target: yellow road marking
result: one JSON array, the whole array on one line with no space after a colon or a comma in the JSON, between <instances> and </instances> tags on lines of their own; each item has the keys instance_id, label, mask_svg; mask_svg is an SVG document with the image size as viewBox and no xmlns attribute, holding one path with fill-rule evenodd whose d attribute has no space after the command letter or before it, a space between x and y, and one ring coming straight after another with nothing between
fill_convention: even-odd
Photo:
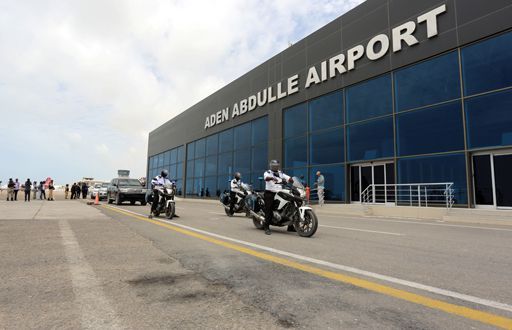
<instances>
[{"instance_id":1,"label":"yellow road marking","mask_svg":"<svg viewBox=\"0 0 512 330\"><path fill-rule=\"evenodd\" d=\"M512 329L512 319L466 307L449 303L417 294L387 286L366 280L322 269L265 253L214 238L165 223L129 213L116 208L104 206L110 210L144 221L199 239L265 260L333 280L349 284L375 292L442 311L447 313L456 315L506 329Z\"/></svg>"}]
</instances>

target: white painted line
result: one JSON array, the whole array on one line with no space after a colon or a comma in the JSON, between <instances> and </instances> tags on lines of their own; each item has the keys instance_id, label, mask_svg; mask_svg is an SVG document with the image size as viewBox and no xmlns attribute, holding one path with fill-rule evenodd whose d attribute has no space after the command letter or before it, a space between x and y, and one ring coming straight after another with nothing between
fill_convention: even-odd
<instances>
[{"instance_id":1,"label":"white painted line","mask_svg":"<svg viewBox=\"0 0 512 330\"><path fill-rule=\"evenodd\" d=\"M372 233L390 235L399 236L403 236L404 234L389 232L379 231L367 230L354 228L346 227L333 226L325 225L319 225L319 227L331 228L336 229L341 229L345 230L356 231Z\"/></svg>"},{"instance_id":2,"label":"white painted line","mask_svg":"<svg viewBox=\"0 0 512 330\"><path fill-rule=\"evenodd\" d=\"M92 268L86 259L67 220L59 220L59 226L66 257L69 267L75 298L75 302L78 306L81 314L81 325L83 329L123 329L116 313L101 289L101 285Z\"/></svg>"},{"instance_id":3,"label":"white painted line","mask_svg":"<svg viewBox=\"0 0 512 330\"><path fill-rule=\"evenodd\" d=\"M333 263L276 249L249 242L236 239L209 232L192 227L161 219L152 219L159 221L178 227L213 237L255 248L276 254L285 256L315 264L324 266L339 270L356 274L412 288L429 292L436 294L461 300L485 306L507 311L512 313L512 305L460 293L430 286L415 282L404 280L389 276L371 272L348 266ZM117 209L140 216L145 217L144 215L121 208L110 206Z\"/></svg>"},{"instance_id":4,"label":"white painted line","mask_svg":"<svg viewBox=\"0 0 512 330\"><path fill-rule=\"evenodd\" d=\"M228 216L224 213L216 212L208 212L209 214L218 215L223 215L227 217Z\"/></svg>"},{"instance_id":5,"label":"white painted line","mask_svg":"<svg viewBox=\"0 0 512 330\"><path fill-rule=\"evenodd\" d=\"M501 228L491 227L471 226L467 225L459 225L443 223L439 223L423 222L411 220L412 221L402 220L375 219L363 217L357 217L357 219L354 217L348 217L351 219L358 221L363 220L365 221L384 222L400 223L418 225L428 225L432 226L451 227L463 228L478 229L484 230L499 231L512 232L512 229ZM344 216L342 215L332 215L322 214L322 216L339 218Z\"/></svg>"}]
</instances>

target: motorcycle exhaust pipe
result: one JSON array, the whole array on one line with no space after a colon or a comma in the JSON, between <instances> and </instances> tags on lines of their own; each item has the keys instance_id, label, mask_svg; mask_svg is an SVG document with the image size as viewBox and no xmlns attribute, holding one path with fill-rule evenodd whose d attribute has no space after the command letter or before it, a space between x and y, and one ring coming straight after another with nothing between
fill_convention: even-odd
<instances>
[{"instance_id":1,"label":"motorcycle exhaust pipe","mask_svg":"<svg viewBox=\"0 0 512 330\"><path fill-rule=\"evenodd\" d=\"M264 222L265 220L266 219L262 216L258 214L251 210L250 213L253 217L257 218L259 221Z\"/></svg>"}]
</instances>

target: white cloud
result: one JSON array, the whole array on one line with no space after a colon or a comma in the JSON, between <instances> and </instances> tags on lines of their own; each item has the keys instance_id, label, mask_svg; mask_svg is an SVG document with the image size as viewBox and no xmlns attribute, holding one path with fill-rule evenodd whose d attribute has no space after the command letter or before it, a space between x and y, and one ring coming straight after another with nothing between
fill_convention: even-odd
<instances>
[{"instance_id":1,"label":"white cloud","mask_svg":"<svg viewBox=\"0 0 512 330\"><path fill-rule=\"evenodd\" d=\"M277 53L356 5L363 0L338 0L316 1L312 0L248 1L229 0L217 1L117 0L103 1L97 0L43 1L0 1L0 112L2 120L0 139L11 143L0 143L0 154L13 156L18 162L0 162L0 177L25 176L30 172L42 177L51 176L67 182L86 175L107 178L115 175L117 168L130 167L134 176L143 176L145 171L148 132Z\"/></svg>"}]
</instances>

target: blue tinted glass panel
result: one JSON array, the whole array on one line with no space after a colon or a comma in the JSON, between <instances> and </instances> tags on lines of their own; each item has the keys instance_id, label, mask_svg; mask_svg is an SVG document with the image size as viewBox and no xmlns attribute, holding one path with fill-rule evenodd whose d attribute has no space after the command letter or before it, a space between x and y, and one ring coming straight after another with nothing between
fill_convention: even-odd
<instances>
[{"instance_id":1,"label":"blue tinted glass panel","mask_svg":"<svg viewBox=\"0 0 512 330\"><path fill-rule=\"evenodd\" d=\"M206 140L204 139L200 139L202 140L197 140L195 143L195 158L197 158L204 157L205 155L206 144Z\"/></svg>"},{"instance_id":2,"label":"blue tinted glass panel","mask_svg":"<svg viewBox=\"0 0 512 330\"><path fill-rule=\"evenodd\" d=\"M178 162L182 162L186 159L183 158L185 158L184 153L185 149L184 146L180 146L177 150L177 160Z\"/></svg>"},{"instance_id":3,"label":"blue tinted glass panel","mask_svg":"<svg viewBox=\"0 0 512 330\"><path fill-rule=\"evenodd\" d=\"M194 193L194 180L192 179L187 179L186 182L186 195L189 196L193 195Z\"/></svg>"},{"instance_id":4,"label":"blue tinted glass panel","mask_svg":"<svg viewBox=\"0 0 512 330\"><path fill-rule=\"evenodd\" d=\"M303 103L288 109L284 110L284 137L286 138L306 134L307 128L307 107L306 103Z\"/></svg>"},{"instance_id":5,"label":"blue tinted glass panel","mask_svg":"<svg viewBox=\"0 0 512 330\"><path fill-rule=\"evenodd\" d=\"M218 136L219 135L215 134L211 136L210 135L207 139L206 137L206 155L213 155L218 153Z\"/></svg>"},{"instance_id":6,"label":"blue tinted glass panel","mask_svg":"<svg viewBox=\"0 0 512 330\"><path fill-rule=\"evenodd\" d=\"M153 169L155 167L154 162L155 164L155 157L150 157L149 160L149 169Z\"/></svg>"},{"instance_id":7,"label":"blue tinted glass panel","mask_svg":"<svg viewBox=\"0 0 512 330\"><path fill-rule=\"evenodd\" d=\"M250 181L249 181L253 188L254 189L258 191L263 191L265 188L265 183L263 179L263 172L253 172L251 175Z\"/></svg>"},{"instance_id":8,"label":"blue tinted glass panel","mask_svg":"<svg viewBox=\"0 0 512 330\"><path fill-rule=\"evenodd\" d=\"M163 165L165 166L170 164L170 151L168 151L163 154Z\"/></svg>"},{"instance_id":9,"label":"blue tinted glass panel","mask_svg":"<svg viewBox=\"0 0 512 330\"><path fill-rule=\"evenodd\" d=\"M190 178L194 177L194 161L192 160L188 161L187 162L187 179Z\"/></svg>"},{"instance_id":10,"label":"blue tinted glass panel","mask_svg":"<svg viewBox=\"0 0 512 330\"><path fill-rule=\"evenodd\" d=\"M216 196L217 186L217 176L212 176L214 177L206 177L204 181L205 191L205 197L212 197Z\"/></svg>"},{"instance_id":11,"label":"blue tinted glass panel","mask_svg":"<svg viewBox=\"0 0 512 330\"><path fill-rule=\"evenodd\" d=\"M229 174L233 172L233 156L232 151L228 153L220 154L219 157L218 173L221 174Z\"/></svg>"},{"instance_id":12,"label":"blue tinted glass panel","mask_svg":"<svg viewBox=\"0 0 512 330\"><path fill-rule=\"evenodd\" d=\"M284 145L284 167L301 167L307 165L307 137L299 137L301 138L296 138L285 140Z\"/></svg>"},{"instance_id":13,"label":"blue tinted glass panel","mask_svg":"<svg viewBox=\"0 0 512 330\"><path fill-rule=\"evenodd\" d=\"M324 132L312 134L310 137L310 165L338 163L344 162L344 129L340 128Z\"/></svg>"},{"instance_id":14,"label":"blue tinted glass panel","mask_svg":"<svg viewBox=\"0 0 512 330\"><path fill-rule=\"evenodd\" d=\"M177 163L176 166L176 178L180 180L183 179L183 163Z\"/></svg>"},{"instance_id":15,"label":"blue tinted glass panel","mask_svg":"<svg viewBox=\"0 0 512 330\"><path fill-rule=\"evenodd\" d=\"M170 153L170 164L175 164L177 161L177 154L178 148L174 148L176 149L172 149Z\"/></svg>"},{"instance_id":16,"label":"blue tinted glass panel","mask_svg":"<svg viewBox=\"0 0 512 330\"><path fill-rule=\"evenodd\" d=\"M229 129L220 133L219 134L219 152L233 151L233 129Z\"/></svg>"},{"instance_id":17,"label":"blue tinted glass panel","mask_svg":"<svg viewBox=\"0 0 512 330\"><path fill-rule=\"evenodd\" d=\"M187 144L187 160L194 159L195 157L195 142L190 142L192 143Z\"/></svg>"},{"instance_id":18,"label":"blue tinted glass panel","mask_svg":"<svg viewBox=\"0 0 512 330\"><path fill-rule=\"evenodd\" d=\"M340 90L317 98L309 102L310 127L309 130L313 131L326 128L338 126L343 124L343 94Z\"/></svg>"},{"instance_id":19,"label":"blue tinted glass panel","mask_svg":"<svg viewBox=\"0 0 512 330\"><path fill-rule=\"evenodd\" d=\"M217 175L217 155L214 155L206 157L205 174L206 176Z\"/></svg>"},{"instance_id":20,"label":"blue tinted glass panel","mask_svg":"<svg viewBox=\"0 0 512 330\"><path fill-rule=\"evenodd\" d=\"M220 196L220 193L231 190L230 189L230 180L232 179L230 175L227 174L225 175L218 176L218 181L217 187L219 191L219 195L217 196Z\"/></svg>"},{"instance_id":21,"label":"blue tinted glass panel","mask_svg":"<svg viewBox=\"0 0 512 330\"><path fill-rule=\"evenodd\" d=\"M292 177L296 177L300 179L302 184L306 185L307 183L308 185L308 169L305 167L301 168L285 169L284 168L283 172L288 175Z\"/></svg>"},{"instance_id":22,"label":"blue tinted glass panel","mask_svg":"<svg viewBox=\"0 0 512 330\"><path fill-rule=\"evenodd\" d=\"M267 142L268 140L268 120L266 116L265 117L252 121L252 145L262 144Z\"/></svg>"},{"instance_id":23,"label":"blue tinted glass panel","mask_svg":"<svg viewBox=\"0 0 512 330\"><path fill-rule=\"evenodd\" d=\"M349 88L346 91L346 98L347 120L349 123L367 119L374 117L386 115L392 113L392 99L391 76L388 74L383 76L364 82Z\"/></svg>"},{"instance_id":24,"label":"blue tinted glass panel","mask_svg":"<svg viewBox=\"0 0 512 330\"><path fill-rule=\"evenodd\" d=\"M267 144L263 144L252 148L252 161L251 170L252 172L257 171L261 171L265 170L268 166L268 149Z\"/></svg>"},{"instance_id":25,"label":"blue tinted glass panel","mask_svg":"<svg viewBox=\"0 0 512 330\"><path fill-rule=\"evenodd\" d=\"M245 124L238 126L234 128L234 139L235 149L238 149L245 148L251 145L251 136L252 138L251 129L251 124L250 122Z\"/></svg>"},{"instance_id":26,"label":"blue tinted glass panel","mask_svg":"<svg viewBox=\"0 0 512 330\"><path fill-rule=\"evenodd\" d=\"M493 146L499 146L512 145L512 90L500 92L472 98L467 100L465 106L467 126L468 142L469 147L474 148Z\"/></svg>"},{"instance_id":27,"label":"blue tinted glass panel","mask_svg":"<svg viewBox=\"0 0 512 330\"><path fill-rule=\"evenodd\" d=\"M441 56L432 59L400 70L395 73L395 83L396 103L397 111L400 111L458 98L460 97L460 81L457 51Z\"/></svg>"},{"instance_id":28,"label":"blue tinted glass panel","mask_svg":"<svg viewBox=\"0 0 512 330\"><path fill-rule=\"evenodd\" d=\"M463 124L461 108L461 102L455 102L434 107L405 113L397 115L397 132L398 154L402 156L461 150L464 149L464 139Z\"/></svg>"},{"instance_id":29,"label":"blue tinted glass panel","mask_svg":"<svg viewBox=\"0 0 512 330\"><path fill-rule=\"evenodd\" d=\"M459 154L402 159L398 160L398 183L433 183L454 182L455 204L466 204L467 200L465 157L463 153Z\"/></svg>"},{"instance_id":30,"label":"blue tinted glass panel","mask_svg":"<svg viewBox=\"0 0 512 330\"><path fill-rule=\"evenodd\" d=\"M324 196L325 200L345 201L345 167L342 165L338 165L336 166L323 166L311 168L310 173L310 179L311 187L315 188L315 184L317 179L316 172L320 170L323 176L324 176L325 182ZM315 190L311 195L312 199L319 199Z\"/></svg>"},{"instance_id":31,"label":"blue tinted glass panel","mask_svg":"<svg viewBox=\"0 0 512 330\"><path fill-rule=\"evenodd\" d=\"M164 163L163 162L163 154L159 154L158 157L158 164L157 166L159 169L163 167Z\"/></svg>"},{"instance_id":32,"label":"blue tinted glass panel","mask_svg":"<svg viewBox=\"0 0 512 330\"><path fill-rule=\"evenodd\" d=\"M205 192L204 187L204 180L201 176L201 178L195 178L194 181L194 195L201 197L204 197Z\"/></svg>"},{"instance_id":33,"label":"blue tinted glass panel","mask_svg":"<svg viewBox=\"0 0 512 330\"><path fill-rule=\"evenodd\" d=\"M196 177L200 177L204 176L205 160L205 158L195 159L194 170L194 176Z\"/></svg>"},{"instance_id":34,"label":"blue tinted glass panel","mask_svg":"<svg viewBox=\"0 0 512 330\"><path fill-rule=\"evenodd\" d=\"M175 180L177 179L176 172L177 165L175 163L174 165L170 165L169 168L169 173L168 178L171 180Z\"/></svg>"},{"instance_id":35,"label":"blue tinted glass panel","mask_svg":"<svg viewBox=\"0 0 512 330\"><path fill-rule=\"evenodd\" d=\"M245 149L237 150L234 154L234 166L233 171L235 172L239 172L243 175L248 175L251 171L251 150L252 149L249 148Z\"/></svg>"},{"instance_id":36,"label":"blue tinted glass panel","mask_svg":"<svg viewBox=\"0 0 512 330\"><path fill-rule=\"evenodd\" d=\"M175 184L176 184L176 190L177 195L182 196L183 194L183 181L181 180L177 180Z\"/></svg>"},{"instance_id":37,"label":"blue tinted glass panel","mask_svg":"<svg viewBox=\"0 0 512 330\"><path fill-rule=\"evenodd\" d=\"M464 82L464 87L465 95L470 95L491 90L512 86L512 33L511 32L489 39L467 47L463 48L461 52Z\"/></svg>"},{"instance_id":38,"label":"blue tinted glass panel","mask_svg":"<svg viewBox=\"0 0 512 330\"><path fill-rule=\"evenodd\" d=\"M388 117L359 124L355 124L348 126L348 156L350 161L363 160L368 160L387 157L392 157L394 154L393 149L393 124L392 117Z\"/></svg>"}]
</instances>

